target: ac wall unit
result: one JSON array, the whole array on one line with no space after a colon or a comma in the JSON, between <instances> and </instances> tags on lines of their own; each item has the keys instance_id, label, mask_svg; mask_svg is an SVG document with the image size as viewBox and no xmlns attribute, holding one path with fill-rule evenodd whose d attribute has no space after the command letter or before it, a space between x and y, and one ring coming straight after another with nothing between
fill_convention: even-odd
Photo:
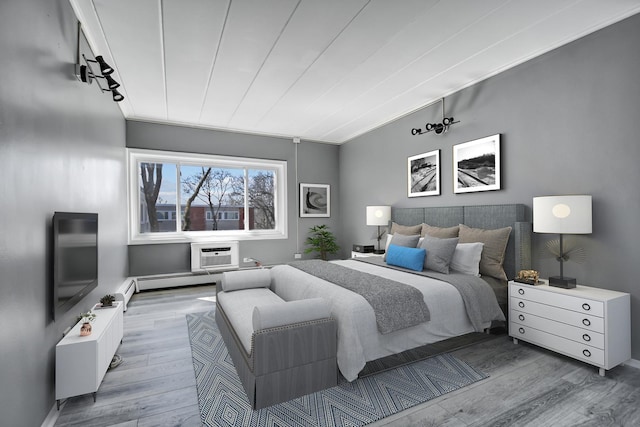
<instances>
[{"instance_id":1,"label":"ac wall unit","mask_svg":"<svg viewBox=\"0 0 640 427\"><path fill-rule=\"evenodd\" d=\"M217 242L195 243L191 243L191 272L207 272L239 269L239 256L238 241L232 242Z\"/></svg>"}]
</instances>

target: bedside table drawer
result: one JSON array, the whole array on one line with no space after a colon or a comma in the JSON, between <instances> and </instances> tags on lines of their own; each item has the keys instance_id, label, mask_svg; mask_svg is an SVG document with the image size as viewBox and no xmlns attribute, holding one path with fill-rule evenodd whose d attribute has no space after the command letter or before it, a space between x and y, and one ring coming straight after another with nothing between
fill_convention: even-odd
<instances>
[{"instance_id":1,"label":"bedside table drawer","mask_svg":"<svg viewBox=\"0 0 640 427\"><path fill-rule=\"evenodd\" d=\"M583 344L595 347L604 351L604 334L583 329L553 320L537 316L532 314L520 312L515 310L510 310L510 318L514 324L534 328L541 331L545 331L564 338Z\"/></svg>"},{"instance_id":2,"label":"bedside table drawer","mask_svg":"<svg viewBox=\"0 0 640 427\"><path fill-rule=\"evenodd\" d=\"M566 295L535 288L536 287L525 285L521 286L517 285L510 286L510 296L519 298L561 308L600 317L604 317L604 305L602 301L597 301L584 298L579 295Z\"/></svg>"},{"instance_id":3,"label":"bedside table drawer","mask_svg":"<svg viewBox=\"0 0 640 427\"><path fill-rule=\"evenodd\" d=\"M604 318L567 310L561 308L522 299L511 297L509 306L510 310L515 310L523 313L527 313L567 324L576 327L599 333L604 333ZM517 314L515 317L509 319L517 322Z\"/></svg>"},{"instance_id":4,"label":"bedside table drawer","mask_svg":"<svg viewBox=\"0 0 640 427\"><path fill-rule=\"evenodd\" d=\"M518 325L513 322L510 326L510 335L514 338L543 346L549 349L586 362L600 366L604 366L604 351L600 349L587 345L581 344L577 342L535 329L535 328Z\"/></svg>"}]
</instances>

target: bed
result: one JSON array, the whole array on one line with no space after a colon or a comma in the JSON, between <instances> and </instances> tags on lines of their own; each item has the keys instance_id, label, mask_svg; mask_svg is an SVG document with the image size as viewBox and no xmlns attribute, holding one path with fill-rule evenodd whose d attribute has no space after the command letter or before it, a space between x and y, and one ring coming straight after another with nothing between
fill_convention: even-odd
<instances>
[{"instance_id":1,"label":"bed","mask_svg":"<svg viewBox=\"0 0 640 427\"><path fill-rule=\"evenodd\" d=\"M481 231L496 230L511 226L502 265L506 277L489 279L469 276L468 281L479 280L481 284L470 287L489 289L490 298L498 309L490 306L483 318L472 320L468 311L469 297L464 298L456 287L442 280L446 275L434 274L429 277L411 272L401 267L389 268L382 262L365 262L355 259L331 261L339 266L377 276L385 280L404 283L420 291L428 308L430 319L426 322L380 334L373 307L362 296L290 265L280 265L272 268L272 289L286 301L320 297L330 300L332 318L336 319L338 326L337 361L340 372L349 381L354 381L367 362L417 347L488 328L496 321L504 320L503 312L507 299L507 280L515 277L517 271L530 268L531 256L531 224L528 219L527 206L519 204L503 205L412 208L392 208L392 230L411 230L411 226L426 223L435 231L465 224L465 239ZM482 293L478 300L486 298L486 290L482 289Z\"/></svg>"}]
</instances>

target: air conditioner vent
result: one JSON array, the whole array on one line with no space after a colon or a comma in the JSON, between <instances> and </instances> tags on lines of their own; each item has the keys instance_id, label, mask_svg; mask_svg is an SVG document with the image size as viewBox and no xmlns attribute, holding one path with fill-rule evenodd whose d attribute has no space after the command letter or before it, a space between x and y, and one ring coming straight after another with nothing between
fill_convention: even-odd
<instances>
[{"instance_id":1,"label":"air conditioner vent","mask_svg":"<svg viewBox=\"0 0 640 427\"><path fill-rule=\"evenodd\" d=\"M215 271L230 270L239 268L238 242L211 242L207 243L191 243L191 272Z\"/></svg>"}]
</instances>

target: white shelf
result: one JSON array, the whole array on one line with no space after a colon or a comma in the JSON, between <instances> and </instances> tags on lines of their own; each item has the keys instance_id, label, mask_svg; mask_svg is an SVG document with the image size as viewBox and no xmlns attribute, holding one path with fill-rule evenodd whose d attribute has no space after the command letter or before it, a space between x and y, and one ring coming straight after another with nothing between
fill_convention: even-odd
<instances>
[{"instance_id":1,"label":"white shelf","mask_svg":"<svg viewBox=\"0 0 640 427\"><path fill-rule=\"evenodd\" d=\"M97 391L116 351L123 337L123 302L114 302L114 308L102 308L93 310L97 317L92 323L92 334L88 336L80 336L81 323L76 324L69 332L56 346L56 399L59 407L61 399L84 394L93 393L95 401Z\"/></svg>"}]
</instances>

